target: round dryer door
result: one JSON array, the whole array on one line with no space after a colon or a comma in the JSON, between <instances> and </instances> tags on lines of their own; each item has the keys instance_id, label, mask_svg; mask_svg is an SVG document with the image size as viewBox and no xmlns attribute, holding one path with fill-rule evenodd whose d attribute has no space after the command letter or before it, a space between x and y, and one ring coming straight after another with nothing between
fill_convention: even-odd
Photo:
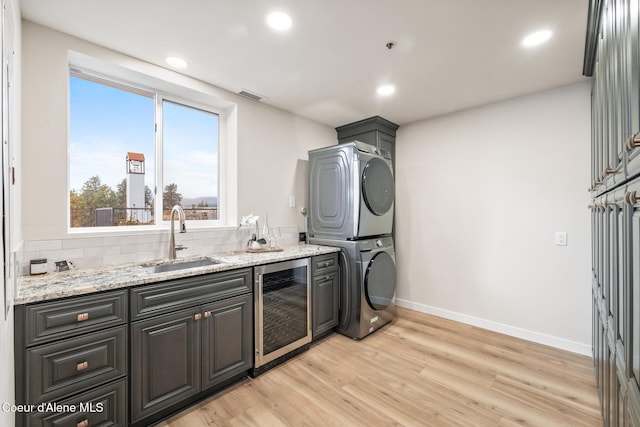
<instances>
[{"instance_id":1,"label":"round dryer door","mask_svg":"<svg viewBox=\"0 0 640 427\"><path fill-rule=\"evenodd\" d=\"M373 257L366 270L364 287L366 298L370 306L376 310L381 310L386 308L391 302L395 292L396 286L396 268L392 257L386 252L380 252Z\"/></svg>"},{"instance_id":2,"label":"round dryer door","mask_svg":"<svg viewBox=\"0 0 640 427\"><path fill-rule=\"evenodd\" d=\"M365 203L370 211L377 216L385 215L390 209L394 200L394 180L389 165L379 158L374 158L367 163L363 171L362 178L362 191Z\"/></svg>"}]
</instances>

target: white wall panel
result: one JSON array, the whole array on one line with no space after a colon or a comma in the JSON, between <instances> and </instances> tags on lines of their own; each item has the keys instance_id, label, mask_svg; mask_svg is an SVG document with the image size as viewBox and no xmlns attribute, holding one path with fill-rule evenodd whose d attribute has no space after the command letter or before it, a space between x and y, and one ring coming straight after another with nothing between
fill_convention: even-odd
<instances>
[{"instance_id":1,"label":"white wall panel","mask_svg":"<svg viewBox=\"0 0 640 427\"><path fill-rule=\"evenodd\" d=\"M396 149L396 210L398 273L397 303L530 339L584 353L590 352L591 329L589 258L589 205L590 84L582 83L468 110L399 127ZM555 231L568 231L568 246L554 246Z\"/></svg>"}]
</instances>

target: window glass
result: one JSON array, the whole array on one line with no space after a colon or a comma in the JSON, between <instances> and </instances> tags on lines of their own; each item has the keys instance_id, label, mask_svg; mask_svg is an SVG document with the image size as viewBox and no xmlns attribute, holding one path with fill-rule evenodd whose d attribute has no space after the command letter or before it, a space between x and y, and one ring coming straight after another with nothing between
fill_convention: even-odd
<instances>
[{"instance_id":1,"label":"window glass","mask_svg":"<svg viewBox=\"0 0 640 427\"><path fill-rule=\"evenodd\" d=\"M186 220L209 220L218 219L218 181L219 173L218 156L219 118L217 114L175 102L164 100L162 104L162 135L163 157L162 167L163 185L163 218L167 220L174 204L179 204L184 208Z\"/></svg>"},{"instance_id":2,"label":"window glass","mask_svg":"<svg viewBox=\"0 0 640 427\"><path fill-rule=\"evenodd\" d=\"M152 191L155 187L155 118L155 102L152 94L132 90L95 79L82 78L72 73L70 77L69 148L70 225L73 228L82 227L134 225L154 224ZM132 153L137 154L138 167L144 166L144 174L131 177L129 159Z\"/></svg>"},{"instance_id":3,"label":"window glass","mask_svg":"<svg viewBox=\"0 0 640 427\"><path fill-rule=\"evenodd\" d=\"M187 100L178 102L152 89L141 89L78 71L70 68L69 155L69 223L71 228L159 225L168 220L171 209L176 203L182 206L188 221L216 221L220 219L219 208L220 168L219 153L220 118L216 111Z\"/></svg>"}]
</instances>

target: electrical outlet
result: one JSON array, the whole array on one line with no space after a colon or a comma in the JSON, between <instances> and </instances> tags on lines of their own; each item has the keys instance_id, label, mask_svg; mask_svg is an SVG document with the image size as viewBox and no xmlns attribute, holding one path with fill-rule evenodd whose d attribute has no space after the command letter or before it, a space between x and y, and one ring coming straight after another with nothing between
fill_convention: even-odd
<instances>
[{"instance_id":1,"label":"electrical outlet","mask_svg":"<svg viewBox=\"0 0 640 427\"><path fill-rule=\"evenodd\" d=\"M556 232L555 235L555 245L558 246L567 246L567 232Z\"/></svg>"},{"instance_id":2,"label":"electrical outlet","mask_svg":"<svg viewBox=\"0 0 640 427\"><path fill-rule=\"evenodd\" d=\"M296 197L294 196L290 196L289 199L289 207L291 208L295 208L296 206Z\"/></svg>"}]
</instances>

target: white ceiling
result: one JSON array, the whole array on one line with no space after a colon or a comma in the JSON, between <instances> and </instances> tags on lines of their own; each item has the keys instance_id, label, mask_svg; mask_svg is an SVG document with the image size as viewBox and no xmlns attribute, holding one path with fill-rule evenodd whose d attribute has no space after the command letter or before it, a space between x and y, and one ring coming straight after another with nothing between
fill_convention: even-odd
<instances>
[{"instance_id":1,"label":"white ceiling","mask_svg":"<svg viewBox=\"0 0 640 427\"><path fill-rule=\"evenodd\" d=\"M165 67L164 57L173 55L186 59L190 65L183 73L234 92L244 89L264 96L263 102L334 127L375 115L379 115L400 125L421 119L580 81L587 21L588 0L184 0L20 0L23 18ZM265 15L272 10L287 11L293 18L293 28L287 33L277 33L265 26ZM521 48L521 39L530 32L546 28L555 32L550 42L533 49ZM397 86L395 95L385 99L376 94L376 86L389 82ZM384 47L389 40L397 43L391 51Z\"/></svg>"}]
</instances>

